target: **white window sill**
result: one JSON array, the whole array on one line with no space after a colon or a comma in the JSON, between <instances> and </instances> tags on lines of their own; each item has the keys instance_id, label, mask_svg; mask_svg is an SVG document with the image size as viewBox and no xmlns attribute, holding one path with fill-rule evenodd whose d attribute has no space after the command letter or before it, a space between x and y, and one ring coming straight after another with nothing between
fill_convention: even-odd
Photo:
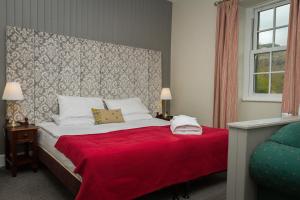
<instances>
[{"instance_id":1,"label":"white window sill","mask_svg":"<svg viewBox=\"0 0 300 200\"><path fill-rule=\"evenodd\" d=\"M258 96L252 95L254 96L244 96L242 99L243 102L269 102L280 103L282 102L282 98L281 95L275 96Z\"/></svg>"}]
</instances>

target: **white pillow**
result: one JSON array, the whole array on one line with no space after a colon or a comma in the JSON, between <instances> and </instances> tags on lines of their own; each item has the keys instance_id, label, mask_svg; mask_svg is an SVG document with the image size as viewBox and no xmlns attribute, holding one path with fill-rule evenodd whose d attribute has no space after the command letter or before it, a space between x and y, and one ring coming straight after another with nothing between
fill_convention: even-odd
<instances>
[{"instance_id":1,"label":"white pillow","mask_svg":"<svg viewBox=\"0 0 300 200\"><path fill-rule=\"evenodd\" d=\"M77 124L84 125L82 124L87 125L94 125L94 119L89 117L78 117L64 118L60 118L60 116L58 115L53 115L52 118L54 120L55 124L59 126L64 125L79 125Z\"/></svg>"},{"instance_id":2,"label":"white pillow","mask_svg":"<svg viewBox=\"0 0 300 200\"><path fill-rule=\"evenodd\" d=\"M100 109L104 109L104 105L103 102L101 98L91 97L86 97L68 96L64 96L58 95L59 111L59 115L62 120L62 118L77 117L93 117L91 109L93 108Z\"/></svg>"},{"instance_id":3,"label":"white pillow","mask_svg":"<svg viewBox=\"0 0 300 200\"><path fill-rule=\"evenodd\" d=\"M134 114L145 114L149 113L149 111L139 98L129 98L127 99L122 99L108 100L104 100L106 105L108 109L121 109L123 115Z\"/></svg>"},{"instance_id":4,"label":"white pillow","mask_svg":"<svg viewBox=\"0 0 300 200\"><path fill-rule=\"evenodd\" d=\"M153 117L149 114L129 114L127 115L123 115L123 117L126 122L131 121L137 120L152 119Z\"/></svg>"}]
</instances>

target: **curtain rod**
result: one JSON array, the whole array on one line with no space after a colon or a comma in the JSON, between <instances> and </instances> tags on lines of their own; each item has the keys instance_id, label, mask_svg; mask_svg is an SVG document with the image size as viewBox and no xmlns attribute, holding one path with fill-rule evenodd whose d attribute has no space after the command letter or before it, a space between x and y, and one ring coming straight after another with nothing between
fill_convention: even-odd
<instances>
[{"instance_id":1,"label":"curtain rod","mask_svg":"<svg viewBox=\"0 0 300 200\"><path fill-rule=\"evenodd\" d=\"M229 0L220 0L218 2L217 0L214 4L215 6L219 6L218 5L227 1L231 1Z\"/></svg>"}]
</instances>

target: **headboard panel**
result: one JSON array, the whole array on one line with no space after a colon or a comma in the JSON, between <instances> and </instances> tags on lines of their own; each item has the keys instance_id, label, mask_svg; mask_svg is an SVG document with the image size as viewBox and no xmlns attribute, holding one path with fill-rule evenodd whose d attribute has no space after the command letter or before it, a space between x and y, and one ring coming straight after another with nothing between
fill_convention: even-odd
<instances>
[{"instance_id":1,"label":"headboard panel","mask_svg":"<svg viewBox=\"0 0 300 200\"><path fill-rule=\"evenodd\" d=\"M6 67L6 77L7 81L16 81L20 83L23 91L23 94L26 99L23 101L19 101L17 106L16 119L20 119L23 118L22 113L30 119L34 120L34 87L35 83L34 74L34 31L32 30L15 28L7 27L7 37L6 48L7 46L6 58L7 62ZM12 109L10 104L7 104L7 116L11 119Z\"/></svg>"},{"instance_id":2,"label":"headboard panel","mask_svg":"<svg viewBox=\"0 0 300 200\"><path fill-rule=\"evenodd\" d=\"M66 36L35 31L30 29L26 29L14 27L7 27L7 81L16 81L20 82L25 98L24 101L19 102L19 108L16 116L17 120L27 116L33 122L50 121L53 114L58 112L57 94L76 96L96 96L106 98L113 98L140 97L144 104L148 106L152 114L161 110L160 103L161 77L161 53L156 51L113 44ZM7 114L10 118L12 111L9 104Z\"/></svg>"},{"instance_id":3,"label":"headboard panel","mask_svg":"<svg viewBox=\"0 0 300 200\"><path fill-rule=\"evenodd\" d=\"M100 69L101 71L100 64L102 59L100 48L102 43L94 41L88 40L82 40L81 53L80 51L81 65L80 94L82 96L101 96L101 92ZM95 83L99 83L100 84L95 84Z\"/></svg>"}]
</instances>

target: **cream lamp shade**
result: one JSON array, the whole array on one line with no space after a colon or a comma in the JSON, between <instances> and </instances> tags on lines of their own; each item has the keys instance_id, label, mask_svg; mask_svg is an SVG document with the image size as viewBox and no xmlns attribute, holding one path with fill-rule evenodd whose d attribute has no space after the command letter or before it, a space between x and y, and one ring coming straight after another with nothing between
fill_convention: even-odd
<instances>
[{"instance_id":1,"label":"cream lamp shade","mask_svg":"<svg viewBox=\"0 0 300 200\"><path fill-rule=\"evenodd\" d=\"M161 100L171 100L172 98L172 97L171 93L170 88L162 88L161 95Z\"/></svg>"},{"instance_id":2,"label":"cream lamp shade","mask_svg":"<svg viewBox=\"0 0 300 200\"><path fill-rule=\"evenodd\" d=\"M4 100L14 101L19 100L23 100L24 98L21 88L20 84L17 82L7 82L6 84L2 98Z\"/></svg>"}]
</instances>

